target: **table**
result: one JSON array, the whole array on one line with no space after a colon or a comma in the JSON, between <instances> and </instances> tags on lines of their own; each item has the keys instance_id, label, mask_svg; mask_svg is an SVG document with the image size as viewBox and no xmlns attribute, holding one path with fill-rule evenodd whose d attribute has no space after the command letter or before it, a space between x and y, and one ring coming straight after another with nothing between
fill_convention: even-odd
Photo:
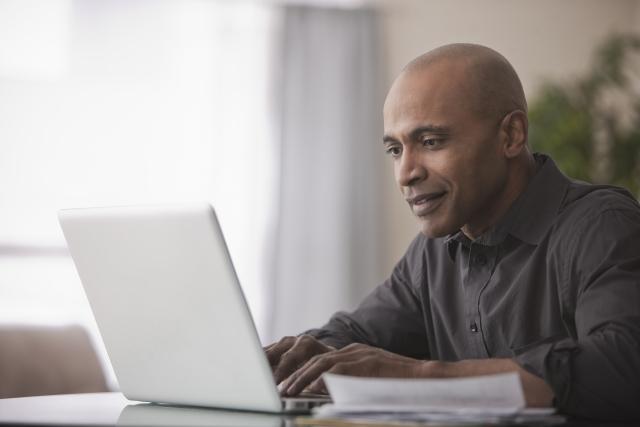
<instances>
[{"instance_id":1,"label":"table","mask_svg":"<svg viewBox=\"0 0 640 427\"><path fill-rule=\"evenodd\" d=\"M51 426L202 426L219 426L232 427L236 426L257 427L282 427L292 424L292 418L286 416L257 413L159 405L129 401L120 392L97 393L58 395L0 399L0 425Z\"/></svg>"},{"instance_id":2,"label":"table","mask_svg":"<svg viewBox=\"0 0 640 427\"><path fill-rule=\"evenodd\" d=\"M157 405L139 402L129 401L118 391L108 393L96 393L61 395L0 399L0 425L46 426L187 426L262 427L294 427L293 417L282 415L220 410L179 406ZM623 424L592 421L571 420L561 427L630 426L637 426L638 423Z\"/></svg>"}]
</instances>

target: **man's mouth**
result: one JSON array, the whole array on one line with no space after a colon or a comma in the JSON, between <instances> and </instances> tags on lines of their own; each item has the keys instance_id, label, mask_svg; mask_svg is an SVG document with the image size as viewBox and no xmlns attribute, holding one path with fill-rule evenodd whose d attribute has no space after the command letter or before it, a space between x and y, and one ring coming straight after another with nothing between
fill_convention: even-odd
<instances>
[{"instance_id":1,"label":"man's mouth","mask_svg":"<svg viewBox=\"0 0 640 427\"><path fill-rule=\"evenodd\" d=\"M447 193L445 190L441 192L437 192L421 194L411 198L407 199L413 211L416 216L425 216L431 213L437 209Z\"/></svg>"}]
</instances>

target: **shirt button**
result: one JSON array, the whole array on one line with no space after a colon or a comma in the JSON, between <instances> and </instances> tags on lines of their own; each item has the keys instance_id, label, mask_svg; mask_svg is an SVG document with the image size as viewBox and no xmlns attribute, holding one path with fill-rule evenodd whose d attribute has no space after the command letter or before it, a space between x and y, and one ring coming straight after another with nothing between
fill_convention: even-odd
<instances>
[{"instance_id":1,"label":"shirt button","mask_svg":"<svg viewBox=\"0 0 640 427\"><path fill-rule=\"evenodd\" d=\"M487 263L487 259L485 255L484 254L480 254L476 256L476 264L480 266L485 266Z\"/></svg>"},{"instance_id":2,"label":"shirt button","mask_svg":"<svg viewBox=\"0 0 640 427\"><path fill-rule=\"evenodd\" d=\"M470 324L470 330L472 333L476 333L478 332L478 328L476 323L475 321Z\"/></svg>"}]
</instances>

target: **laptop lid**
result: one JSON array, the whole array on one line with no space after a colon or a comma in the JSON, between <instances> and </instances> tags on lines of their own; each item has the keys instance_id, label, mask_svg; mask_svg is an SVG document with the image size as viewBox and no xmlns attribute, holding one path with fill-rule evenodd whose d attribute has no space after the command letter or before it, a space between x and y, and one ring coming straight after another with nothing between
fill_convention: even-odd
<instances>
[{"instance_id":1,"label":"laptop lid","mask_svg":"<svg viewBox=\"0 0 640 427\"><path fill-rule=\"evenodd\" d=\"M59 218L68 246L87 296L123 394L131 400L275 412L282 412L282 404L232 263L214 209L209 204L192 204L74 209L59 211Z\"/></svg>"}]
</instances>

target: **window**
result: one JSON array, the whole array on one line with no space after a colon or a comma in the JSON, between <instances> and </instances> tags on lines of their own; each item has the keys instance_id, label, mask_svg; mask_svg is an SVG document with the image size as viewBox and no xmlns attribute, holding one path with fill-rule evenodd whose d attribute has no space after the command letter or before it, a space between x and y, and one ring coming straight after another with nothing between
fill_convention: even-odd
<instances>
[{"instance_id":1,"label":"window","mask_svg":"<svg viewBox=\"0 0 640 427\"><path fill-rule=\"evenodd\" d=\"M273 191L275 184L276 157L269 105L271 63L276 17L270 7L244 2L135 0L122 2L46 0L33 2L11 1L0 3L0 215L0 322L81 323L96 333L90 311L57 222L56 210L67 207L209 200L215 206L243 287L259 329L264 320L262 255L268 244L266 231L272 218Z\"/></svg>"}]
</instances>

